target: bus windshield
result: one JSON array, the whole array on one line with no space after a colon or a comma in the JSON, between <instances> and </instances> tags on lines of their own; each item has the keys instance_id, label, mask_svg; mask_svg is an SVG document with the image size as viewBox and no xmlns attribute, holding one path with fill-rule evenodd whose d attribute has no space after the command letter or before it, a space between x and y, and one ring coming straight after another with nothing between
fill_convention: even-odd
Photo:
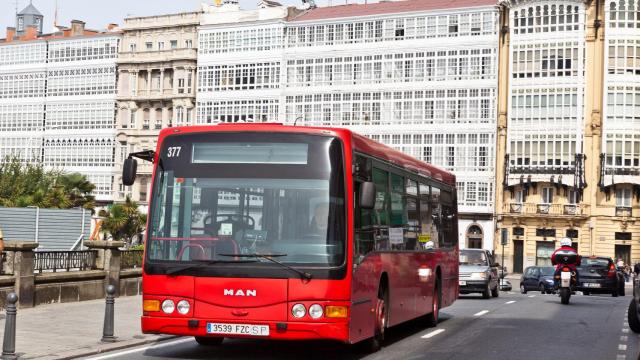
<instances>
[{"instance_id":1,"label":"bus windshield","mask_svg":"<svg viewBox=\"0 0 640 360\"><path fill-rule=\"evenodd\" d=\"M211 133L206 134L171 136L166 139L155 179L146 261L166 264L207 263L226 268L225 274L237 266L273 265L269 260L258 256L251 258L229 255L272 254L280 262L303 267L335 267L344 264L346 247L344 184L341 143L337 138L305 135L263 134L230 134Z\"/></svg>"}]
</instances>

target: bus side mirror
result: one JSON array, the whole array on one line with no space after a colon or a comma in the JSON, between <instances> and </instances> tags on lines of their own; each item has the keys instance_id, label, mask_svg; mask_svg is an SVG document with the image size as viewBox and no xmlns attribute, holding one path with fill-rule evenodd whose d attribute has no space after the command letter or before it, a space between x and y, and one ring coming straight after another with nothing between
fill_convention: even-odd
<instances>
[{"instance_id":1,"label":"bus side mirror","mask_svg":"<svg viewBox=\"0 0 640 360\"><path fill-rule=\"evenodd\" d=\"M360 184L359 193L359 204L362 209L373 209L375 205L375 184L372 182L364 182Z\"/></svg>"},{"instance_id":2,"label":"bus side mirror","mask_svg":"<svg viewBox=\"0 0 640 360\"><path fill-rule=\"evenodd\" d=\"M137 167L137 161L130 157L124 160L123 168L122 181L123 185L130 186L135 182Z\"/></svg>"}]
</instances>

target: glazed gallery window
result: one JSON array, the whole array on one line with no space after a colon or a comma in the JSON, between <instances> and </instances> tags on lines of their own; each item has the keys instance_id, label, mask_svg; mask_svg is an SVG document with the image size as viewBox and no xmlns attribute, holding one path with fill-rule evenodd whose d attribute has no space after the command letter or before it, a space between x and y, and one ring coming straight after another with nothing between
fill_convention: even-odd
<instances>
[{"instance_id":1,"label":"glazed gallery window","mask_svg":"<svg viewBox=\"0 0 640 360\"><path fill-rule=\"evenodd\" d=\"M102 67L81 68L77 68L48 71L47 84L47 96L68 96L91 95L115 95L116 85L115 66L100 66Z\"/></svg>"},{"instance_id":2,"label":"glazed gallery window","mask_svg":"<svg viewBox=\"0 0 640 360\"><path fill-rule=\"evenodd\" d=\"M480 79L495 79L497 60L497 50L493 48L479 49L434 51L339 57L332 57L309 59L288 60L286 70L286 87L294 87L396 83L411 82L444 81Z\"/></svg>"},{"instance_id":3,"label":"glazed gallery window","mask_svg":"<svg viewBox=\"0 0 640 360\"><path fill-rule=\"evenodd\" d=\"M201 66L198 68L199 86L199 92L211 91L247 90L258 89L277 89L280 85L280 70L281 66L279 62L272 62L270 63L255 63L245 64L223 65Z\"/></svg>"},{"instance_id":4,"label":"glazed gallery window","mask_svg":"<svg viewBox=\"0 0 640 360\"><path fill-rule=\"evenodd\" d=\"M462 14L453 14L434 16L404 17L400 18L380 20L360 21L345 23L299 26L290 26L286 28L286 39L287 47L299 47L350 44L379 42L386 41L397 41L443 37L452 37L486 35L496 34L497 28L497 12L480 12L470 13L466 12Z\"/></svg>"},{"instance_id":5,"label":"glazed gallery window","mask_svg":"<svg viewBox=\"0 0 640 360\"><path fill-rule=\"evenodd\" d=\"M41 158L40 156L42 149L41 151L42 138L39 136L27 137L21 136L19 137L0 137L0 158L3 159L8 156L16 156L24 162L40 162Z\"/></svg>"},{"instance_id":6,"label":"glazed gallery window","mask_svg":"<svg viewBox=\"0 0 640 360\"><path fill-rule=\"evenodd\" d=\"M618 0L616 1L611 1L606 3L605 8L606 15L609 21L606 21L607 25L612 28L640 28L640 6L637 1L631 0Z\"/></svg>"},{"instance_id":7,"label":"glazed gallery window","mask_svg":"<svg viewBox=\"0 0 640 360\"><path fill-rule=\"evenodd\" d=\"M286 97L286 115L288 119L300 119L305 125L318 126L356 126L447 124L490 124L495 122L495 89L459 89L441 90L350 93L318 94L290 96Z\"/></svg>"},{"instance_id":8,"label":"glazed gallery window","mask_svg":"<svg viewBox=\"0 0 640 360\"><path fill-rule=\"evenodd\" d=\"M608 39L607 56L607 68L609 74L630 75L640 75L640 41L631 39ZM638 13L640 17L640 10Z\"/></svg>"},{"instance_id":9,"label":"glazed gallery window","mask_svg":"<svg viewBox=\"0 0 640 360\"><path fill-rule=\"evenodd\" d=\"M584 26L581 17L584 17L582 6L568 5L560 5L553 4L549 5L541 5L517 9L512 12L513 22L513 32L515 35L522 34L526 34L552 32L573 31L581 30Z\"/></svg>"},{"instance_id":10,"label":"glazed gallery window","mask_svg":"<svg viewBox=\"0 0 640 360\"><path fill-rule=\"evenodd\" d=\"M53 63L107 59L116 59L118 52L119 44L120 40L115 37L100 37L96 38L91 38L76 40L55 40L49 42L49 52L48 61ZM135 51L135 44L134 47L133 51Z\"/></svg>"},{"instance_id":11,"label":"glazed gallery window","mask_svg":"<svg viewBox=\"0 0 640 360\"><path fill-rule=\"evenodd\" d=\"M626 169L638 171L640 164L640 134L635 134L627 132L623 134L619 133L608 133L606 134L605 149L605 165L610 168Z\"/></svg>"},{"instance_id":12,"label":"glazed gallery window","mask_svg":"<svg viewBox=\"0 0 640 360\"><path fill-rule=\"evenodd\" d=\"M68 139L45 139L44 144L44 155L43 159L44 165L62 169L70 167L90 167L111 168L113 165L113 156L115 148L115 142L111 139L100 139L96 138L86 139Z\"/></svg>"},{"instance_id":13,"label":"glazed gallery window","mask_svg":"<svg viewBox=\"0 0 640 360\"><path fill-rule=\"evenodd\" d=\"M197 111L196 124L213 124L221 122L258 122L277 121L278 117L278 100L222 100L218 101L210 100L198 100L196 107Z\"/></svg>"},{"instance_id":14,"label":"glazed gallery window","mask_svg":"<svg viewBox=\"0 0 640 360\"><path fill-rule=\"evenodd\" d=\"M51 103L47 104L47 129L112 129L114 124L115 101L91 101L88 102Z\"/></svg>"},{"instance_id":15,"label":"glazed gallery window","mask_svg":"<svg viewBox=\"0 0 640 360\"><path fill-rule=\"evenodd\" d=\"M199 40L198 54L212 54L242 52L257 51L266 51L279 49L283 47L283 40L284 30L281 26L260 28L253 26L249 28L242 28L235 30L221 31L215 30L199 32ZM187 49L192 47L191 39L185 42Z\"/></svg>"},{"instance_id":16,"label":"glazed gallery window","mask_svg":"<svg viewBox=\"0 0 640 360\"><path fill-rule=\"evenodd\" d=\"M0 105L0 133L4 133L14 131L36 132L41 130L44 122L44 103L39 103L37 104L4 104Z\"/></svg>"},{"instance_id":17,"label":"glazed gallery window","mask_svg":"<svg viewBox=\"0 0 640 360\"><path fill-rule=\"evenodd\" d=\"M0 98L8 99L13 98L30 98L43 97L45 93L45 82L46 74L43 72L31 72L27 73L7 74L0 74Z\"/></svg>"},{"instance_id":18,"label":"glazed gallery window","mask_svg":"<svg viewBox=\"0 0 640 360\"><path fill-rule=\"evenodd\" d=\"M44 41L30 44L13 44L10 46L0 46L0 66L45 63L47 56L47 45Z\"/></svg>"},{"instance_id":19,"label":"glazed gallery window","mask_svg":"<svg viewBox=\"0 0 640 360\"><path fill-rule=\"evenodd\" d=\"M512 49L512 78L518 78L564 77L583 75L579 70L580 62L582 58L580 49L577 42L568 43L552 43L544 43L544 48L537 48L531 49L531 45L513 45Z\"/></svg>"}]
</instances>

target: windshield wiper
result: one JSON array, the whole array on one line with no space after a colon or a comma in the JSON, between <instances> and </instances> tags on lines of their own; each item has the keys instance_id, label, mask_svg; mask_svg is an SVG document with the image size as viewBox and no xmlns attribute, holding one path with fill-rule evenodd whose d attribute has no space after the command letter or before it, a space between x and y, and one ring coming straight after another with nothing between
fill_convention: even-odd
<instances>
[{"instance_id":1,"label":"windshield wiper","mask_svg":"<svg viewBox=\"0 0 640 360\"><path fill-rule=\"evenodd\" d=\"M237 261L231 260L193 260L197 264L192 264L177 268L170 269L164 273L167 275L176 275L183 272L187 270L203 268L209 265L221 263L244 263L255 262L255 260L241 260Z\"/></svg>"},{"instance_id":2,"label":"windshield wiper","mask_svg":"<svg viewBox=\"0 0 640 360\"><path fill-rule=\"evenodd\" d=\"M300 270L285 264L272 258L273 257L280 257L287 256L287 254L280 253L270 254L265 254L254 253L250 254L217 254L220 256L243 257L252 257L265 259L280 266L296 273L300 275L303 280L311 280L313 276L309 273Z\"/></svg>"}]
</instances>

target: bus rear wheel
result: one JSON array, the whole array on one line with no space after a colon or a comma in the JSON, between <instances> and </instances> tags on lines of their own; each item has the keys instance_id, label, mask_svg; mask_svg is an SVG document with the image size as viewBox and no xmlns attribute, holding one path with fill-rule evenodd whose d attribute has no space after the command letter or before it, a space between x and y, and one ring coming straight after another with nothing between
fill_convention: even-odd
<instances>
[{"instance_id":1,"label":"bus rear wheel","mask_svg":"<svg viewBox=\"0 0 640 360\"><path fill-rule=\"evenodd\" d=\"M195 338L196 342L200 345L207 346L217 346L221 345L224 339L223 337L202 337L196 336Z\"/></svg>"},{"instance_id":2,"label":"bus rear wheel","mask_svg":"<svg viewBox=\"0 0 640 360\"><path fill-rule=\"evenodd\" d=\"M431 313L427 315L427 325L430 327L436 327L438 323L439 319L439 313L441 304L441 295L440 282L437 278L434 288Z\"/></svg>"}]
</instances>

